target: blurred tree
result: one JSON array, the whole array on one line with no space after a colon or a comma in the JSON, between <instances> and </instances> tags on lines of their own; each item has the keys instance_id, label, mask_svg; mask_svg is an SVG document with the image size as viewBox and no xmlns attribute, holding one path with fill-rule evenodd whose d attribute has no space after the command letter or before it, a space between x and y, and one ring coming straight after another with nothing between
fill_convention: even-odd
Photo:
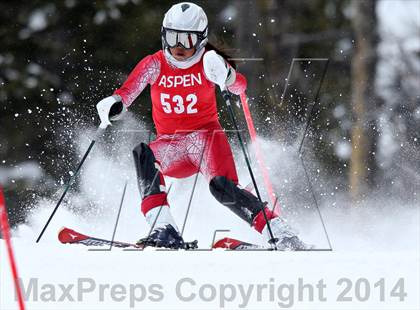
<instances>
[{"instance_id":1,"label":"blurred tree","mask_svg":"<svg viewBox=\"0 0 420 310\"><path fill-rule=\"evenodd\" d=\"M351 55L353 47L353 33L348 15L350 0L335 1L329 0L297 1L287 0L283 1L262 0L258 1L236 1L236 46L240 53L239 57L255 57L264 61L246 61L239 67L249 80L248 94L251 98L251 110L257 122L259 134L293 147L297 150L303 134L306 122L310 118L309 136L305 143L306 160L311 163L311 174L318 187L322 188L320 194L324 195L345 188L347 184L347 162L350 154L346 150L349 138L351 105L349 101L350 87ZM314 104L315 96L326 61L293 61L294 58L308 59L327 58L331 61L321 89L319 102L315 106L312 115L308 114ZM296 182L291 182L295 188L291 196L298 196L307 189L300 175L296 174ZM321 178L320 171L325 171L329 178ZM329 180L331 186L328 190L324 180ZM283 192L284 188L278 188L277 192Z\"/></svg>"},{"instance_id":2,"label":"blurred tree","mask_svg":"<svg viewBox=\"0 0 420 310\"><path fill-rule=\"evenodd\" d=\"M379 112L379 125L381 132L378 145L377 161L382 173L381 185L387 189L386 193L387 197L400 197L409 202L417 201L420 188L420 90L420 39L420 11L416 2L406 2L407 10L411 9L410 15L405 12L396 10L390 13L398 4L394 2L380 2L378 6L380 38L378 69L379 71L377 85L378 92L384 104ZM400 22L392 22L399 27L390 27L388 21L388 13Z\"/></svg>"},{"instance_id":3,"label":"blurred tree","mask_svg":"<svg viewBox=\"0 0 420 310\"><path fill-rule=\"evenodd\" d=\"M369 186L373 186L375 175L377 169L375 157L377 144L378 126L376 117L380 101L375 92L375 86L378 36L377 31L376 2L375 0L369 1L352 1L353 12L352 23L354 29L356 44L352 62L352 89L353 121L351 141L352 141L352 151L349 174L350 178L350 187L352 198L356 201L361 198L367 193Z\"/></svg>"}]
</instances>

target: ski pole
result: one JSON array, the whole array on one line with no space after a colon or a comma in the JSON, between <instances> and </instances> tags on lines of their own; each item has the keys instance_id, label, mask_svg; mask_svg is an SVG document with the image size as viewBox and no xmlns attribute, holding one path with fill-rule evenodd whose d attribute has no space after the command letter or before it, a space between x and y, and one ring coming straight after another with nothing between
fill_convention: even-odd
<instances>
[{"instance_id":1,"label":"ski pole","mask_svg":"<svg viewBox=\"0 0 420 310\"><path fill-rule=\"evenodd\" d=\"M229 115L234 126L242 151L244 155L248 170L252 180L258 199L262 203L262 199L255 179L245 147L244 143L241 136L230 101L230 94L226 89L222 89L222 96L226 103L228 110ZM269 233L270 237L269 243L273 244L275 248L275 238L272 231L264 206L262 204L261 208Z\"/></svg>"},{"instance_id":2,"label":"ski pole","mask_svg":"<svg viewBox=\"0 0 420 310\"><path fill-rule=\"evenodd\" d=\"M258 163L260 167L262 173L265 186L268 193L272 202L275 213L280 214L280 209L277 204L277 199L273 189L273 186L271 181L269 175L267 168L265 164L264 158L262 154L261 149L256 136L256 132L253 120L249 109L248 100L245 92L240 94L240 98L245 116L246 121L251 140L254 144Z\"/></svg>"},{"instance_id":3,"label":"ski pole","mask_svg":"<svg viewBox=\"0 0 420 310\"><path fill-rule=\"evenodd\" d=\"M36 241L38 243L43 235L47 227L51 221L56 212L58 208L62 202L69 189L74 182L81 168L90 152L99 136L101 136L103 132L106 128L106 126L99 126L90 144L81 161L77 167L75 172L71 177L64 190L59 200L49 218L43 228L41 232Z\"/></svg>"}]
</instances>

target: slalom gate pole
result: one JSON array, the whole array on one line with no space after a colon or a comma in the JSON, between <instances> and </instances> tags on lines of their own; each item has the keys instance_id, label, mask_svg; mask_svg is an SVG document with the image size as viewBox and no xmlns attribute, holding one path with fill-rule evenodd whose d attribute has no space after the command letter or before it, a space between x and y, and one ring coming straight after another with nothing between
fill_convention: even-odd
<instances>
[{"instance_id":1,"label":"slalom gate pole","mask_svg":"<svg viewBox=\"0 0 420 310\"><path fill-rule=\"evenodd\" d=\"M7 212L5 201L2 189L0 186L0 229L3 239L5 240L9 261L11 268L14 284L18 300L19 308L20 310L24 310L25 308L22 292L21 288L19 284L19 279L15 260L11 241L10 236L10 230Z\"/></svg>"},{"instance_id":2,"label":"slalom gate pole","mask_svg":"<svg viewBox=\"0 0 420 310\"><path fill-rule=\"evenodd\" d=\"M233 124L238 137L239 142L244 155L248 170L252 180L258 199L262 204L262 199L255 179L245 147L245 146L240 133L230 101L230 93L226 90L222 90L222 96L226 103L231 120ZM271 239L270 239L269 243L273 244L276 250L274 239L275 240L266 212L263 206L261 208L268 230Z\"/></svg>"},{"instance_id":3,"label":"slalom gate pole","mask_svg":"<svg viewBox=\"0 0 420 310\"><path fill-rule=\"evenodd\" d=\"M75 172L67 184L64 191L50 216L43 228L41 232L36 241L38 243L42 237L45 231L52 219L56 212L58 208L61 204L64 198L71 186L74 182L81 168L89 154L99 136L102 134L105 129L105 128L98 127L94 137L91 142L81 161L77 167Z\"/></svg>"},{"instance_id":4,"label":"slalom gate pole","mask_svg":"<svg viewBox=\"0 0 420 310\"><path fill-rule=\"evenodd\" d=\"M332 244L322 215L320 209L309 175L303 157L304 151L303 147L304 141L306 137L308 129L314 114L315 106L319 101L320 90L324 80L327 70L329 62L329 59L326 59L326 65L324 68L321 78L320 83L317 90L313 104L311 107L304 131L298 150L298 152L308 185L319 217L330 249L326 249L332 251Z\"/></svg>"},{"instance_id":5,"label":"slalom gate pole","mask_svg":"<svg viewBox=\"0 0 420 310\"><path fill-rule=\"evenodd\" d=\"M276 215L280 215L280 208L277 204L277 199L273 189L272 182L271 182L267 167L265 164L264 158L262 154L260 146L257 139L257 136L253 120L249 109L248 100L245 92L240 94L240 98L244 113L249 132L251 139L255 147L255 151L258 163L261 171L266 189L268 193L273 206L274 211Z\"/></svg>"}]
</instances>

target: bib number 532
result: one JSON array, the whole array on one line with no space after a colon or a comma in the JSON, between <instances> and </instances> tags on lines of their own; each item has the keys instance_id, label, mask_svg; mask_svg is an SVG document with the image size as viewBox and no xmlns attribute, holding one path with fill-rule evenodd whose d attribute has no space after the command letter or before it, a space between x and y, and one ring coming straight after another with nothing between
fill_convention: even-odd
<instances>
[{"instance_id":1,"label":"bib number 532","mask_svg":"<svg viewBox=\"0 0 420 310\"><path fill-rule=\"evenodd\" d=\"M197 102L197 96L194 94L188 94L185 99L179 95L175 95L171 98L170 94L161 93L160 98L163 109L164 112L168 114L175 112L177 114L181 114L186 112L186 114L193 114L198 113L198 109L194 107Z\"/></svg>"}]
</instances>

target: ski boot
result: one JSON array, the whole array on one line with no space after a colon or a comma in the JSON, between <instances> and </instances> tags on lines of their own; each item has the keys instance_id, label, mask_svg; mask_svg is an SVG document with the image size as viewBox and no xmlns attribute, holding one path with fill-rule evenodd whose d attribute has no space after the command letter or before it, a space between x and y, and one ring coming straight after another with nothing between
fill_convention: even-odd
<instances>
[{"instance_id":1,"label":"ski boot","mask_svg":"<svg viewBox=\"0 0 420 310\"><path fill-rule=\"evenodd\" d=\"M197 248L197 241L189 242L184 242L183 238L175 228L172 225L168 224L166 226L160 227L155 228L150 234L150 235L137 241L136 244L137 246L142 248L150 246L153 247L175 249L187 249L185 250Z\"/></svg>"},{"instance_id":2,"label":"ski boot","mask_svg":"<svg viewBox=\"0 0 420 310\"><path fill-rule=\"evenodd\" d=\"M296 232L280 217L276 217L270 221L270 225L272 232L274 236L274 240L269 240L269 243L275 245L277 250L286 251L297 251L308 250L312 248L312 246L306 244L302 241L298 237ZM263 233L271 239L267 226L263 229Z\"/></svg>"}]
</instances>

